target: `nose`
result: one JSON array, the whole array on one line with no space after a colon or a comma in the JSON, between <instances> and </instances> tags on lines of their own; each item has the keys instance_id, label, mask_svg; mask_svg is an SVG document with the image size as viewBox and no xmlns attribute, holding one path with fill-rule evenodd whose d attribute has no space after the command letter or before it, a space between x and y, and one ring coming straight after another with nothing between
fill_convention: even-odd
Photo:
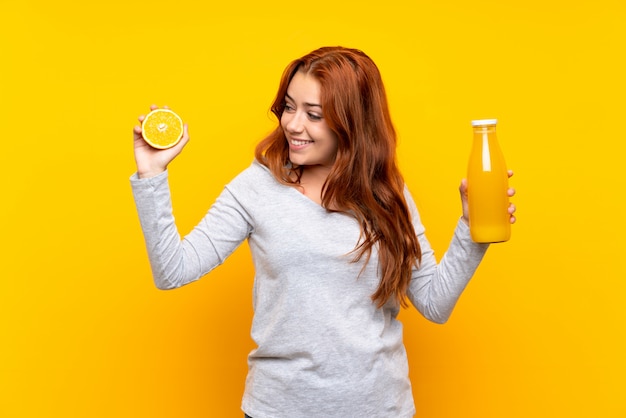
<instances>
[{"instance_id":1,"label":"nose","mask_svg":"<svg viewBox=\"0 0 626 418\"><path fill-rule=\"evenodd\" d=\"M299 133L303 131L304 127L304 122L302 116L302 112L296 111L294 112L284 112L282 116L282 121L283 127L287 132L292 133Z\"/></svg>"}]
</instances>

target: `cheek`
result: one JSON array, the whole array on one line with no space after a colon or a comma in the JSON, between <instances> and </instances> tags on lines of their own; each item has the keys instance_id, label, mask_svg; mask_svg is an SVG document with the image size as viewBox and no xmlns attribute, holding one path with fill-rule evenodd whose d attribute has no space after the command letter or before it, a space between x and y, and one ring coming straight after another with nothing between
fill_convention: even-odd
<instances>
[{"instance_id":1,"label":"cheek","mask_svg":"<svg viewBox=\"0 0 626 418\"><path fill-rule=\"evenodd\" d=\"M327 140L330 145L331 148L336 152L338 148L339 144L339 140L337 136L334 132L329 129L327 135Z\"/></svg>"},{"instance_id":2,"label":"cheek","mask_svg":"<svg viewBox=\"0 0 626 418\"><path fill-rule=\"evenodd\" d=\"M333 146L337 143L337 139L334 133L326 124L322 124L316 123L309 126L309 131L312 137L323 141L325 144Z\"/></svg>"}]
</instances>

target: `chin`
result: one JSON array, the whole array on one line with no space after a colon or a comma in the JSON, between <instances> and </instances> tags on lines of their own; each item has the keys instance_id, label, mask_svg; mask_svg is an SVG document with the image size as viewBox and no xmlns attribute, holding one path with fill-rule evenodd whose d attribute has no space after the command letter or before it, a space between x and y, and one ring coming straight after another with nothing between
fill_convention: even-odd
<instances>
[{"instance_id":1,"label":"chin","mask_svg":"<svg viewBox=\"0 0 626 418\"><path fill-rule=\"evenodd\" d=\"M290 154L289 157L289 161L293 164L298 166L307 165L307 159L300 156Z\"/></svg>"}]
</instances>

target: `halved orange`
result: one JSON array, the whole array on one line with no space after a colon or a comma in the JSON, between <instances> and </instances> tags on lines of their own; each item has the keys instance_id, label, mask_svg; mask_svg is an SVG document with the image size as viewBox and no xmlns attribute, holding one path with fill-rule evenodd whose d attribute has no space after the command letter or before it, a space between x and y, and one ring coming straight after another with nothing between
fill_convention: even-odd
<instances>
[{"instance_id":1,"label":"halved orange","mask_svg":"<svg viewBox=\"0 0 626 418\"><path fill-rule=\"evenodd\" d=\"M142 134L145 141L151 146L158 149L165 149L173 147L179 142L183 135L183 123L181 118L174 112L168 109L155 109L146 116L142 123Z\"/></svg>"}]
</instances>

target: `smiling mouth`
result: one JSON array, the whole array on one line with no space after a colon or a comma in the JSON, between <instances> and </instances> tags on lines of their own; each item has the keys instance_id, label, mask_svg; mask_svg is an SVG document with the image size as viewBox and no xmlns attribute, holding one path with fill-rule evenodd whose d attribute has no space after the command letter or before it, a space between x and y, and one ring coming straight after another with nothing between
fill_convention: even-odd
<instances>
[{"instance_id":1,"label":"smiling mouth","mask_svg":"<svg viewBox=\"0 0 626 418\"><path fill-rule=\"evenodd\" d=\"M310 140L300 140L292 139L291 138L290 143L295 146L300 146L312 143L314 142Z\"/></svg>"}]
</instances>

